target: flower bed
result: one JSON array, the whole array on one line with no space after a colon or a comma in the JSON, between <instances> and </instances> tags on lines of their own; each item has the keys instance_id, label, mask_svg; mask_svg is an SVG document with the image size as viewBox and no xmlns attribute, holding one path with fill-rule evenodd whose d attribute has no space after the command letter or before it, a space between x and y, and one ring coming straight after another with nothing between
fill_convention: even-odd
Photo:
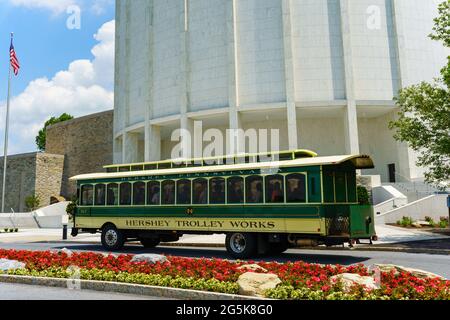
<instances>
[{"instance_id":1,"label":"flower bed","mask_svg":"<svg viewBox=\"0 0 450 320\"><path fill-rule=\"evenodd\" d=\"M106 255L89 252L74 253L69 256L65 252L0 250L0 258L19 261L26 263L26 269L12 271L8 273L18 275L28 275L44 277L69 278L73 274L70 267L80 267L80 279L110 281L199 290L226 293L239 293L238 277L247 271L238 268L242 265L255 262L236 262L218 259L199 259L175 257L167 257L168 261L163 263L150 264L145 262L132 262L133 255ZM287 263L267 262L256 263L261 267L278 276L282 282L277 288L266 292L267 297L279 299L450 299L450 281L438 279L420 279L409 273L381 273L381 284L379 289L368 291L365 287L358 285L353 286L350 291L344 292L342 283L330 281L330 277L344 273L352 273L364 276L370 275L369 269L362 265L349 266L309 264L300 261Z\"/></svg>"}]
</instances>

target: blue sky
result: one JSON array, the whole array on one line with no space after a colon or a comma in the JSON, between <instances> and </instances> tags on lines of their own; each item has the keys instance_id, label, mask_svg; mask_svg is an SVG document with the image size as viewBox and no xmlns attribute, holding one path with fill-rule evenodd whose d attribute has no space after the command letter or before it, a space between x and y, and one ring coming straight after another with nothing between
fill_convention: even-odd
<instances>
[{"instance_id":1,"label":"blue sky","mask_svg":"<svg viewBox=\"0 0 450 320\"><path fill-rule=\"evenodd\" d=\"M8 76L10 32L15 34L14 45L22 67L18 76L13 79L12 91L10 144L11 146L9 154L24 152L35 151L34 138L37 129L45 122L46 118L59 115L64 110L76 116L112 108L111 98L113 77L111 72L102 72L111 68L113 60L114 12L114 0L0 0L0 138L1 154L3 154L4 114L7 91L7 82ZM67 13L65 4L78 6L81 11L80 18L81 28L70 30L66 25L67 20L73 16ZM68 100L85 100L92 96L92 100L84 106ZM60 107L57 103L62 100ZM69 68L71 62L73 67Z\"/></svg>"}]
</instances>

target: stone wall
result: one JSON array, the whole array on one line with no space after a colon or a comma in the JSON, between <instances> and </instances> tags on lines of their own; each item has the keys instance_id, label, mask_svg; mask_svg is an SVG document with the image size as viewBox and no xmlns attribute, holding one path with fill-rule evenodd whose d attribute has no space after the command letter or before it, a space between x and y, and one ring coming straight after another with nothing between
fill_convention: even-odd
<instances>
[{"instance_id":1,"label":"stone wall","mask_svg":"<svg viewBox=\"0 0 450 320\"><path fill-rule=\"evenodd\" d=\"M46 206L50 204L50 197L59 195L61 191L61 183L64 161L64 156L44 153L30 153L26 154L8 156L6 183L5 206L5 212L23 212L27 211L25 204L25 199L30 196L37 195L40 200L41 206ZM3 156L0 159L0 171L3 176ZM0 195L2 187L0 182Z\"/></svg>"},{"instance_id":2,"label":"stone wall","mask_svg":"<svg viewBox=\"0 0 450 320\"><path fill-rule=\"evenodd\" d=\"M46 153L65 155L64 170L62 178L61 195L68 199L72 198L76 191L76 187L75 183L69 181L70 177L81 174L97 172L104 172L103 165L113 164L113 111L111 110L79 118L56 124L47 128Z\"/></svg>"},{"instance_id":3,"label":"stone wall","mask_svg":"<svg viewBox=\"0 0 450 320\"><path fill-rule=\"evenodd\" d=\"M38 153L36 157L36 166L35 193L41 200L41 206L45 206L50 205L50 198L61 194L61 190L63 175L63 170L65 161L65 157L62 155L58 155L46 153Z\"/></svg>"}]
</instances>

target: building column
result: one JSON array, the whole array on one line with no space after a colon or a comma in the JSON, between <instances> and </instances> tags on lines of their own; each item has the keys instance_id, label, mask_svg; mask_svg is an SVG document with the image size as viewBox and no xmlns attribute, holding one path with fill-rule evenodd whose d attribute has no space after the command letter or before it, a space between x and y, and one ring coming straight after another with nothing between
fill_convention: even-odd
<instances>
[{"instance_id":1,"label":"building column","mask_svg":"<svg viewBox=\"0 0 450 320\"><path fill-rule=\"evenodd\" d=\"M340 0L341 20L341 26L343 41L343 47L345 71L345 77L347 105L344 113L345 135L345 143L346 153L351 154L359 154L359 142L358 123L354 83L353 61L351 36L350 15L349 10L350 0Z\"/></svg>"},{"instance_id":2,"label":"building column","mask_svg":"<svg viewBox=\"0 0 450 320\"><path fill-rule=\"evenodd\" d=\"M153 1L147 1L146 14L148 29L148 54L147 69L148 67L147 75L148 85L146 101L145 116L146 122L145 120L144 161L146 162L157 161L161 160L161 145L160 128L151 125L151 121L153 118L153 63L154 58L153 49L154 48L153 41L154 37L153 30Z\"/></svg>"},{"instance_id":3,"label":"building column","mask_svg":"<svg viewBox=\"0 0 450 320\"><path fill-rule=\"evenodd\" d=\"M242 134L242 123L239 111L240 102L239 97L239 70L238 47L237 37L238 33L237 14L237 10L238 0L227 0L227 19L228 41L228 50L229 72L230 75L229 80L229 128L230 130L227 135L226 148L228 154L236 154L241 152L245 152L245 147Z\"/></svg>"},{"instance_id":4,"label":"building column","mask_svg":"<svg viewBox=\"0 0 450 320\"><path fill-rule=\"evenodd\" d=\"M282 0L283 33L284 45L285 76L286 82L286 93L287 115L288 134L289 144L289 149L292 150L298 149L298 141L297 134L298 130L297 125L297 116L295 98L295 66L292 42L291 4L291 0Z\"/></svg>"},{"instance_id":5,"label":"building column","mask_svg":"<svg viewBox=\"0 0 450 320\"><path fill-rule=\"evenodd\" d=\"M131 163L138 162L139 154L138 156L139 144L139 134L135 133L127 132L124 134L123 151L123 163L127 164Z\"/></svg>"},{"instance_id":6,"label":"building column","mask_svg":"<svg viewBox=\"0 0 450 320\"><path fill-rule=\"evenodd\" d=\"M114 151L113 156L113 160L114 164L119 164L123 163L123 138L121 135L121 137L114 139L113 149Z\"/></svg>"},{"instance_id":7,"label":"building column","mask_svg":"<svg viewBox=\"0 0 450 320\"><path fill-rule=\"evenodd\" d=\"M401 4L397 1L391 1L393 20L393 24L397 41L397 67L399 71L399 88L402 88L408 85L408 73L405 44L405 33L404 26L402 22L402 12L400 8ZM413 177L413 171L416 171L417 167L414 161L414 151L404 142L398 142L398 153L399 167L396 168L397 174L396 179L405 182L411 181Z\"/></svg>"},{"instance_id":8,"label":"building column","mask_svg":"<svg viewBox=\"0 0 450 320\"><path fill-rule=\"evenodd\" d=\"M151 125L150 123L146 126L145 133L145 162L150 162L157 161L161 160L161 131L159 126Z\"/></svg>"}]
</instances>

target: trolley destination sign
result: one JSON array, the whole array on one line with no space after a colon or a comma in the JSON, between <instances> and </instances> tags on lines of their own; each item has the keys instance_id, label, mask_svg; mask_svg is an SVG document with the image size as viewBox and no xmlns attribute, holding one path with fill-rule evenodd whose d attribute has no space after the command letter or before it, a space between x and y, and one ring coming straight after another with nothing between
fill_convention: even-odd
<instances>
[{"instance_id":1,"label":"trolley destination sign","mask_svg":"<svg viewBox=\"0 0 450 320\"><path fill-rule=\"evenodd\" d=\"M276 221L248 221L244 220L240 221L232 220L227 221L225 220L216 220L178 219L169 220L167 219L130 219L125 222L127 227L137 228L141 227L146 228L175 228L173 229L184 228L209 229L219 228L224 229L231 229L236 228L258 230L263 229L272 230L276 228Z\"/></svg>"}]
</instances>

